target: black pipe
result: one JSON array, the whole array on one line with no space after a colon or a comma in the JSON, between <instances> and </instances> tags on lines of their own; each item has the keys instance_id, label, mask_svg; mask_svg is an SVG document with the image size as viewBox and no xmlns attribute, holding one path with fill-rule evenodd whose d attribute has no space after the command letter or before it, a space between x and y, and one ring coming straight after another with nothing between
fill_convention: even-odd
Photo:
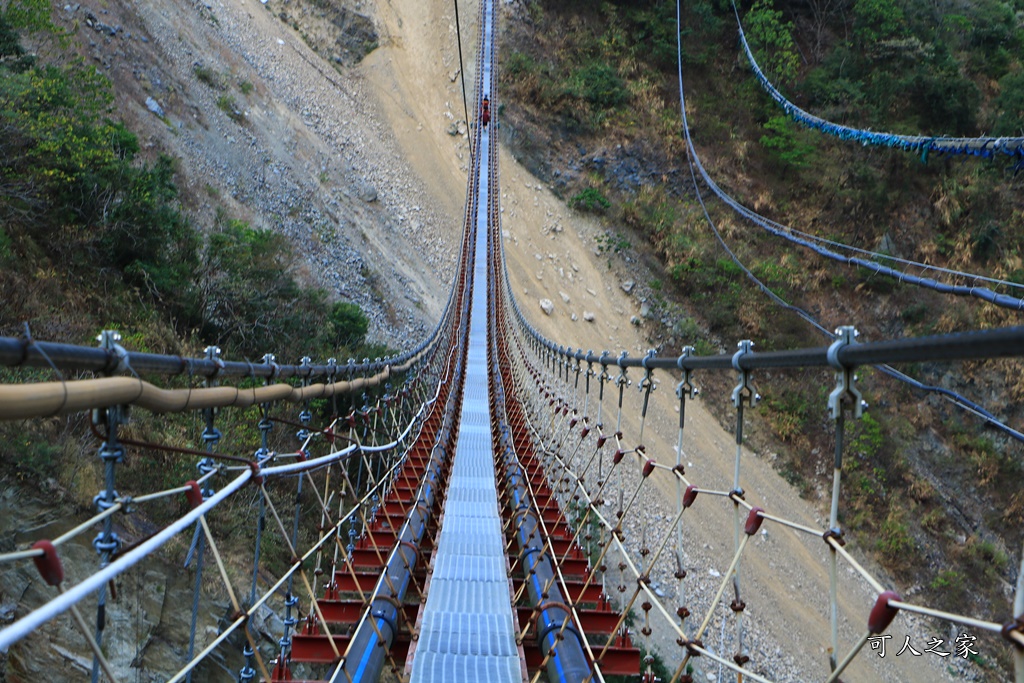
<instances>
[{"instance_id":1,"label":"black pipe","mask_svg":"<svg viewBox=\"0 0 1024 683\"><path fill-rule=\"evenodd\" d=\"M506 471L506 488L512 508L511 514L519 520L515 531L520 553L520 567L531 603L536 606L547 604L537 615L536 634L541 653L550 656L547 667L548 678L553 683L579 683L591 676L591 668L584 652L583 637L577 629L571 613L560 605L568 604L558 585L550 552L546 549L545 538L526 483L528 479L515 454L506 428L500 439ZM504 402L503 390L499 389L499 401ZM564 636L559 636L565 623Z\"/></svg>"},{"instance_id":2,"label":"black pipe","mask_svg":"<svg viewBox=\"0 0 1024 683\"><path fill-rule=\"evenodd\" d=\"M849 344L839 349L836 355L838 362L845 367L889 363L935 361L972 360L1024 356L1024 325L1004 328L874 342ZM562 348L542 337L531 328L526 329L553 354L576 360L604 365L608 367L666 369L735 369L732 354L720 354L712 356L672 356L615 358L606 352L598 353ZM740 369L806 367L829 367L828 346L779 351L747 353L737 359Z\"/></svg>"}]
</instances>

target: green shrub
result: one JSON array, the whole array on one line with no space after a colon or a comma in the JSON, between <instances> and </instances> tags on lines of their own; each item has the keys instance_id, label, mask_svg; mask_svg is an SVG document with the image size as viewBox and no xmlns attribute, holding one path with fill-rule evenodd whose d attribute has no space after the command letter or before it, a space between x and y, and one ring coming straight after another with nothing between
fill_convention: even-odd
<instances>
[{"instance_id":1,"label":"green shrub","mask_svg":"<svg viewBox=\"0 0 1024 683\"><path fill-rule=\"evenodd\" d=\"M244 123L246 119L245 113L238 106L233 96L229 95L221 95L217 101L217 106L228 115L231 119L237 123Z\"/></svg>"},{"instance_id":2,"label":"green shrub","mask_svg":"<svg viewBox=\"0 0 1024 683\"><path fill-rule=\"evenodd\" d=\"M623 205L623 219L626 224L655 241L670 236L678 218L674 204L668 200L664 192L645 185L640 189L635 198Z\"/></svg>"},{"instance_id":3,"label":"green shrub","mask_svg":"<svg viewBox=\"0 0 1024 683\"><path fill-rule=\"evenodd\" d=\"M327 341L332 345L355 349L363 345L369 325L369 320L358 305L350 302L337 302L332 307L327 321L330 327L330 335Z\"/></svg>"},{"instance_id":4,"label":"green shrub","mask_svg":"<svg viewBox=\"0 0 1024 683\"><path fill-rule=\"evenodd\" d=\"M879 530L879 535L875 544L876 548L891 564L895 569L905 569L912 560L917 547L910 534L909 527L904 519L904 513L902 509L893 504L890 509L888 515Z\"/></svg>"},{"instance_id":5,"label":"green shrub","mask_svg":"<svg viewBox=\"0 0 1024 683\"><path fill-rule=\"evenodd\" d=\"M0 12L0 63L4 64L6 68L15 73L22 73L31 67L36 59L21 46L17 33L7 20L6 16Z\"/></svg>"},{"instance_id":6,"label":"green shrub","mask_svg":"<svg viewBox=\"0 0 1024 683\"><path fill-rule=\"evenodd\" d=\"M194 74L199 81L216 90L225 90L227 87L227 82L223 75L206 66L196 65L194 68Z\"/></svg>"},{"instance_id":7,"label":"green shrub","mask_svg":"<svg viewBox=\"0 0 1024 683\"><path fill-rule=\"evenodd\" d=\"M993 131L993 135L1008 136L1017 136L1024 135L1024 71L1008 74L999 80L1000 93L995 102L999 113Z\"/></svg>"},{"instance_id":8,"label":"green shrub","mask_svg":"<svg viewBox=\"0 0 1024 683\"><path fill-rule=\"evenodd\" d=\"M771 0L757 0L745 17L744 24L749 41L762 70L779 85L793 82L797 76L799 63L795 48L795 42L792 36L793 27L792 23L782 21L782 12L774 8Z\"/></svg>"},{"instance_id":9,"label":"green shrub","mask_svg":"<svg viewBox=\"0 0 1024 683\"><path fill-rule=\"evenodd\" d=\"M6 442L13 447L12 456L16 478L20 481L37 483L53 476L59 463L60 448L50 443L33 437L30 432L24 432L30 435Z\"/></svg>"},{"instance_id":10,"label":"green shrub","mask_svg":"<svg viewBox=\"0 0 1024 683\"><path fill-rule=\"evenodd\" d=\"M771 118L762 126L766 132L759 140L764 147L771 151L774 157L785 165L800 169L808 167L810 158L814 151L814 147L803 139L803 131L799 131L794 123L784 116L780 115Z\"/></svg>"},{"instance_id":11,"label":"green shrub","mask_svg":"<svg viewBox=\"0 0 1024 683\"><path fill-rule=\"evenodd\" d=\"M765 396L765 403L769 411L768 419L776 436L784 442L790 442L804 433L810 412L807 395L802 391L791 389L784 389L780 394Z\"/></svg>"},{"instance_id":12,"label":"green shrub","mask_svg":"<svg viewBox=\"0 0 1024 683\"><path fill-rule=\"evenodd\" d=\"M871 45L883 40L897 38L905 34L906 26L902 10L893 0L856 0L853 6L854 26L855 35L866 44Z\"/></svg>"},{"instance_id":13,"label":"green shrub","mask_svg":"<svg viewBox=\"0 0 1024 683\"><path fill-rule=\"evenodd\" d=\"M617 253L630 248L631 244L627 238L617 233L606 232L600 235L596 239L599 254L605 254L610 252Z\"/></svg>"},{"instance_id":14,"label":"green shrub","mask_svg":"<svg viewBox=\"0 0 1024 683\"><path fill-rule=\"evenodd\" d=\"M865 412L858 422L850 445L853 452L867 459L875 457L879 452L884 444L885 440L881 425L871 414Z\"/></svg>"},{"instance_id":15,"label":"green shrub","mask_svg":"<svg viewBox=\"0 0 1024 683\"><path fill-rule=\"evenodd\" d=\"M213 343L247 357L258 357L269 351L297 354L301 346L314 346L326 306L324 292L300 287L289 272L294 260L290 246L282 235L270 231L258 230L241 221L225 220L210 236L204 253L202 299L200 306L203 316L201 335L206 343Z\"/></svg>"},{"instance_id":16,"label":"green shrub","mask_svg":"<svg viewBox=\"0 0 1024 683\"><path fill-rule=\"evenodd\" d=\"M504 61L502 70L503 74L515 77L538 72L538 66L533 57L525 53L518 51L512 51Z\"/></svg>"},{"instance_id":17,"label":"green shrub","mask_svg":"<svg viewBox=\"0 0 1024 683\"><path fill-rule=\"evenodd\" d=\"M569 200L569 206L578 210L594 213L602 213L611 207L611 203L597 188L586 188Z\"/></svg>"},{"instance_id":18,"label":"green shrub","mask_svg":"<svg viewBox=\"0 0 1024 683\"><path fill-rule=\"evenodd\" d=\"M568 83L568 90L570 94L587 102L598 109L613 109L625 103L629 97L624 83L614 68L604 63L594 61L575 71L571 76Z\"/></svg>"}]
</instances>

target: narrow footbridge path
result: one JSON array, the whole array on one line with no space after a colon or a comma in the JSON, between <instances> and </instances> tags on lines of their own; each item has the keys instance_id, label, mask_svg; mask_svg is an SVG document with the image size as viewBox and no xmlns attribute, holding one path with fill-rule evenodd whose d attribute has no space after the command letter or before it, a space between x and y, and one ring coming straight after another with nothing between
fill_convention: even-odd
<instances>
[{"instance_id":1,"label":"narrow footbridge path","mask_svg":"<svg viewBox=\"0 0 1024 683\"><path fill-rule=\"evenodd\" d=\"M757 602L741 580L752 537L773 524L819 545L828 579L819 639L793 654L809 680L874 680L866 663L900 613L915 613L957 630L950 652L981 648L1024 683L1024 588L1018 575L1012 602L995 615L950 614L904 599L848 550L841 523L846 421L864 413L855 368L897 362L950 361L1024 355L1024 327L861 344L854 328L840 328L830 346L759 353L745 340L734 354L699 356L688 346L673 356L584 351L556 344L531 327L513 297L503 257L496 127L501 124L495 75L498 0L481 0L473 144L461 252L447 306L430 338L392 358L283 364L270 353L258 362L227 360L212 346L201 359L131 352L113 330L101 333L98 347L0 337L0 365L47 369L55 378L40 382L38 369L0 388L0 420L61 420L96 436L95 469L102 482L92 517L62 525L60 535L0 546L0 598L25 585L12 608L2 599L0 650L13 681L56 664L45 656L58 643L78 664L46 675L51 680L510 682L780 680L746 607ZM834 373L827 406L836 434L830 519L818 529L773 513L743 488L743 415L760 401L755 374L817 367ZM683 461L686 407L703 372L733 372L736 452L731 487L706 487L688 475ZM149 655L155 633L140 613L138 586L147 566L185 563L193 584L171 670ZM708 524L708 509L724 510L728 555L699 590L687 548L686 524ZM658 454L643 444L653 390L667 380L677 389L675 451ZM129 426L132 413L193 414L201 428L191 444L148 441ZM168 458L196 461L196 478L160 486ZM854 584L874 598L855 607L856 627L840 629L841 606ZM150 468L152 488L137 491L139 477L127 478L126 466ZM94 562L69 564L69 555L90 545Z\"/></svg>"}]
</instances>

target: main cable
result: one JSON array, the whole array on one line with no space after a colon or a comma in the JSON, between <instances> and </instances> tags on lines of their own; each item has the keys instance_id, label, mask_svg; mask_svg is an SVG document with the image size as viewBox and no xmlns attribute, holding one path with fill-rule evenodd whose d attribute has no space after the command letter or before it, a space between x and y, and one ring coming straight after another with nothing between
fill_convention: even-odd
<instances>
[{"instance_id":1,"label":"main cable","mask_svg":"<svg viewBox=\"0 0 1024 683\"><path fill-rule=\"evenodd\" d=\"M926 162L930 153L976 156L991 159L997 154L1003 154L1016 159L1015 169L1019 170L1024 162L1024 137L976 137L914 136L864 130L828 121L807 112L791 102L774 86L760 68L746 39L735 2L732 6L736 17L741 44L756 78L764 90L784 111L790 118L806 127L817 130L842 140L921 153L921 162Z\"/></svg>"},{"instance_id":2,"label":"main cable","mask_svg":"<svg viewBox=\"0 0 1024 683\"><path fill-rule=\"evenodd\" d=\"M460 72L460 78L462 86L462 92L467 128L467 135L470 122L468 111L468 102L466 92L464 64L463 63L463 55L461 37L461 31L458 4L458 0L453 0L455 9L456 27L459 56Z\"/></svg>"}]
</instances>

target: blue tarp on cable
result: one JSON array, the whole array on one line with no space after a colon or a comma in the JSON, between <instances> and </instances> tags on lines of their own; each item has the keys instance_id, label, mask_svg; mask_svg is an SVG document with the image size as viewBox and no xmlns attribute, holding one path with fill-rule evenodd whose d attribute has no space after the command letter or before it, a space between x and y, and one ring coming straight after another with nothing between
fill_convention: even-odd
<instances>
[{"instance_id":1,"label":"blue tarp on cable","mask_svg":"<svg viewBox=\"0 0 1024 683\"><path fill-rule=\"evenodd\" d=\"M930 154L946 154L975 156L991 159L1000 154L1016 158L1018 166L1024 163L1024 137L944 137L910 136L858 129L828 121L807 112L786 99L768 79L759 67L751 50L737 16L740 40L754 74L764 90L778 103L789 117L803 125L843 140L858 142L864 145L873 145L920 153L922 161L926 162Z\"/></svg>"}]
</instances>

